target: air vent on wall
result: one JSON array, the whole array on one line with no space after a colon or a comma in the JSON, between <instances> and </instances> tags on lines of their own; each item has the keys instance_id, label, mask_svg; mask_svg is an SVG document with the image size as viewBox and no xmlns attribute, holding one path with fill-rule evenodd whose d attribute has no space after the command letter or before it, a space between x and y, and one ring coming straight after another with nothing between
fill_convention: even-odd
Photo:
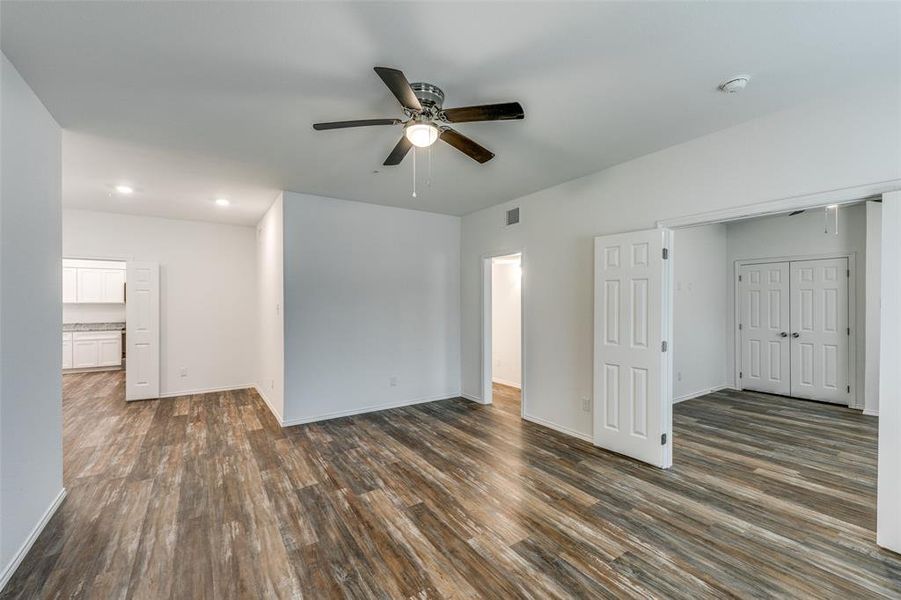
<instances>
[{"instance_id":1,"label":"air vent on wall","mask_svg":"<svg viewBox=\"0 0 901 600\"><path fill-rule=\"evenodd\" d=\"M513 225L519 223L520 218L519 209L518 207L506 211L506 225L508 226Z\"/></svg>"}]
</instances>

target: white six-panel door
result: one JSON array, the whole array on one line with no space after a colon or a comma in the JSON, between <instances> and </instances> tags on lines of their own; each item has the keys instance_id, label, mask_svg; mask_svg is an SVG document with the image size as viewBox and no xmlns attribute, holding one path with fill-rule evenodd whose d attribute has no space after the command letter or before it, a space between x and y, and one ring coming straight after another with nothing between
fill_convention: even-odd
<instances>
[{"instance_id":1,"label":"white six-panel door","mask_svg":"<svg viewBox=\"0 0 901 600\"><path fill-rule=\"evenodd\" d=\"M742 265L739 270L739 332L741 339L741 387L745 389L848 405L850 397L849 381L850 357L848 258L839 258Z\"/></svg>"},{"instance_id":2,"label":"white six-panel door","mask_svg":"<svg viewBox=\"0 0 901 600\"><path fill-rule=\"evenodd\" d=\"M159 268L157 263L128 262L126 270L126 400L139 400L159 397L160 364Z\"/></svg>"},{"instance_id":3,"label":"white six-panel door","mask_svg":"<svg viewBox=\"0 0 901 600\"><path fill-rule=\"evenodd\" d=\"M849 315L848 262L846 258L791 262L792 313L791 396L844 404L849 402L849 344L850 340Z\"/></svg>"},{"instance_id":4,"label":"white six-panel door","mask_svg":"<svg viewBox=\"0 0 901 600\"><path fill-rule=\"evenodd\" d=\"M665 468L671 465L671 436L664 436L669 427L667 365L663 346L665 327L663 300L666 272L662 256L667 230L658 229L595 238L595 328L593 440L595 445Z\"/></svg>"},{"instance_id":5,"label":"white six-panel door","mask_svg":"<svg viewBox=\"0 0 901 600\"><path fill-rule=\"evenodd\" d=\"M790 395L791 380L790 373L790 323L789 262L743 265L739 271L741 352L741 374L742 388L783 395Z\"/></svg>"}]
</instances>

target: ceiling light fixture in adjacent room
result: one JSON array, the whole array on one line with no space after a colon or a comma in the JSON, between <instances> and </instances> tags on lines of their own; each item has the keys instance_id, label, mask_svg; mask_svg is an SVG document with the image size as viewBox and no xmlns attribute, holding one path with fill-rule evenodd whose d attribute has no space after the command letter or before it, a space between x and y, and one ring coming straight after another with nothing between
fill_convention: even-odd
<instances>
[{"instance_id":1,"label":"ceiling light fixture in adjacent room","mask_svg":"<svg viewBox=\"0 0 901 600\"><path fill-rule=\"evenodd\" d=\"M219 197L215 200L215 204L218 206L222 207L226 207L230 205L230 201L228 199Z\"/></svg>"},{"instance_id":2,"label":"ceiling light fixture in adjacent room","mask_svg":"<svg viewBox=\"0 0 901 600\"><path fill-rule=\"evenodd\" d=\"M127 195L133 194L134 190L131 186L125 185L120 184L115 186L115 191L120 194Z\"/></svg>"},{"instance_id":3,"label":"ceiling light fixture in adjacent room","mask_svg":"<svg viewBox=\"0 0 901 600\"><path fill-rule=\"evenodd\" d=\"M742 91L747 85L750 79L750 77L746 75L740 75L723 82L718 86L720 91L731 94Z\"/></svg>"}]
</instances>

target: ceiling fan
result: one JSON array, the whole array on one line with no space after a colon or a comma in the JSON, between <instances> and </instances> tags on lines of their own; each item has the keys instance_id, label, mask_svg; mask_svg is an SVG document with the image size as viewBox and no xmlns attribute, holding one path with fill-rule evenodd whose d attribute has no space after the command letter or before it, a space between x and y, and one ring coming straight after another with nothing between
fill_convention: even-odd
<instances>
[{"instance_id":1,"label":"ceiling fan","mask_svg":"<svg viewBox=\"0 0 901 600\"><path fill-rule=\"evenodd\" d=\"M404 125L404 134L383 163L390 166L399 164L413 146L428 147L439 139L447 143L480 163L484 163L495 157L492 152L450 127L449 123L524 119L523 107L517 102L483 105L443 109L444 92L434 84L419 82L410 84L401 70L378 66L373 68L403 107L404 119L391 118L358 120L318 123L313 125L314 130L322 130L381 125Z\"/></svg>"}]
</instances>

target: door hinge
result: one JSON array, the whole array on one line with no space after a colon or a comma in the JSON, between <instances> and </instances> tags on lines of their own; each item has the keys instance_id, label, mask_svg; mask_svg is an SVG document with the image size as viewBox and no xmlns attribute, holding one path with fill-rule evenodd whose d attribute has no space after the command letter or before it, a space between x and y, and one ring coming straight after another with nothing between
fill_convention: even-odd
<instances>
[{"instance_id":1,"label":"door hinge","mask_svg":"<svg viewBox=\"0 0 901 600\"><path fill-rule=\"evenodd\" d=\"M740 371L739 376L739 378L743 378L743 373L744 372Z\"/></svg>"},{"instance_id":2,"label":"door hinge","mask_svg":"<svg viewBox=\"0 0 901 600\"><path fill-rule=\"evenodd\" d=\"M847 387L847 392L850 393L851 389L849 384Z\"/></svg>"},{"instance_id":3,"label":"door hinge","mask_svg":"<svg viewBox=\"0 0 901 600\"><path fill-rule=\"evenodd\" d=\"M665 260L669 259L668 258L668 250L667 248L663 248L662 251L662 258Z\"/></svg>"},{"instance_id":4,"label":"door hinge","mask_svg":"<svg viewBox=\"0 0 901 600\"><path fill-rule=\"evenodd\" d=\"M741 323L740 323L738 327L739 330L742 330L743 327Z\"/></svg>"},{"instance_id":5,"label":"door hinge","mask_svg":"<svg viewBox=\"0 0 901 600\"><path fill-rule=\"evenodd\" d=\"M664 432L661 436L661 445L666 445L667 439L667 434L665 433Z\"/></svg>"},{"instance_id":6,"label":"door hinge","mask_svg":"<svg viewBox=\"0 0 901 600\"><path fill-rule=\"evenodd\" d=\"M742 280L742 275L739 275L738 277L738 281L741 282Z\"/></svg>"},{"instance_id":7,"label":"door hinge","mask_svg":"<svg viewBox=\"0 0 901 600\"><path fill-rule=\"evenodd\" d=\"M668 347L667 341L662 341L661 347L661 351L664 352L666 352Z\"/></svg>"},{"instance_id":8,"label":"door hinge","mask_svg":"<svg viewBox=\"0 0 901 600\"><path fill-rule=\"evenodd\" d=\"M851 331L849 326L847 329L847 335L850 335Z\"/></svg>"},{"instance_id":9,"label":"door hinge","mask_svg":"<svg viewBox=\"0 0 901 600\"><path fill-rule=\"evenodd\" d=\"M847 269L846 271L846 275L849 279L850 277L850 269Z\"/></svg>"}]
</instances>

